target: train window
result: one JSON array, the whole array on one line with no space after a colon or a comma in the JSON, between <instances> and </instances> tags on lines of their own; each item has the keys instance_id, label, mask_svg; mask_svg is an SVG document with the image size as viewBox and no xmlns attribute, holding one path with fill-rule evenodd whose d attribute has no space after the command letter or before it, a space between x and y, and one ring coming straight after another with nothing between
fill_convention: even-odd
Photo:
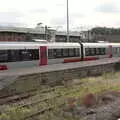
<instances>
[{"instance_id":1,"label":"train window","mask_svg":"<svg viewBox=\"0 0 120 120\"><path fill-rule=\"evenodd\" d=\"M86 56L89 56L89 48L85 48L85 52Z\"/></svg>"},{"instance_id":2,"label":"train window","mask_svg":"<svg viewBox=\"0 0 120 120\"><path fill-rule=\"evenodd\" d=\"M119 48L116 48L116 54L119 53Z\"/></svg>"},{"instance_id":3,"label":"train window","mask_svg":"<svg viewBox=\"0 0 120 120\"><path fill-rule=\"evenodd\" d=\"M90 48L91 55L90 53L90 55L94 56L95 54L96 53L94 48Z\"/></svg>"},{"instance_id":4,"label":"train window","mask_svg":"<svg viewBox=\"0 0 120 120\"><path fill-rule=\"evenodd\" d=\"M56 58L61 58L62 56L62 49L56 49Z\"/></svg>"},{"instance_id":5,"label":"train window","mask_svg":"<svg viewBox=\"0 0 120 120\"><path fill-rule=\"evenodd\" d=\"M7 62L8 60L8 50L0 50L0 62Z\"/></svg>"},{"instance_id":6,"label":"train window","mask_svg":"<svg viewBox=\"0 0 120 120\"><path fill-rule=\"evenodd\" d=\"M102 55L102 48L99 48L99 55Z\"/></svg>"},{"instance_id":7,"label":"train window","mask_svg":"<svg viewBox=\"0 0 120 120\"><path fill-rule=\"evenodd\" d=\"M54 58L54 54L53 51L54 53L53 49L48 49L48 59L53 59Z\"/></svg>"},{"instance_id":8,"label":"train window","mask_svg":"<svg viewBox=\"0 0 120 120\"><path fill-rule=\"evenodd\" d=\"M28 52L29 55L31 60L39 60L39 49L29 49ZM44 57L46 57L46 51L44 54Z\"/></svg>"},{"instance_id":9,"label":"train window","mask_svg":"<svg viewBox=\"0 0 120 120\"><path fill-rule=\"evenodd\" d=\"M117 51L117 48L114 48L114 52L116 55Z\"/></svg>"},{"instance_id":10,"label":"train window","mask_svg":"<svg viewBox=\"0 0 120 120\"><path fill-rule=\"evenodd\" d=\"M101 48L101 55L105 55L106 48L105 50L105 48Z\"/></svg>"},{"instance_id":11,"label":"train window","mask_svg":"<svg viewBox=\"0 0 120 120\"><path fill-rule=\"evenodd\" d=\"M75 56L75 52L73 48L70 48L69 51L69 55L70 57L74 57Z\"/></svg>"},{"instance_id":12,"label":"train window","mask_svg":"<svg viewBox=\"0 0 120 120\"><path fill-rule=\"evenodd\" d=\"M115 51L117 55L117 48L115 48Z\"/></svg>"},{"instance_id":13,"label":"train window","mask_svg":"<svg viewBox=\"0 0 120 120\"><path fill-rule=\"evenodd\" d=\"M48 49L48 59L50 59L61 58L62 56L62 49Z\"/></svg>"},{"instance_id":14,"label":"train window","mask_svg":"<svg viewBox=\"0 0 120 120\"><path fill-rule=\"evenodd\" d=\"M30 49L32 50L0 50L0 62L12 62L21 61L25 61L38 60L39 58L39 50L35 49Z\"/></svg>"},{"instance_id":15,"label":"train window","mask_svg":"<svg viewBox=\"0 0 120 120\"><path fill-rule=\"evenodd\" d=\"M86 55L86 56L90 56L101 55L105 55L106 51L106 49L104 48L87 48L85 49Z\"/></svg>"},{"instance_id":16,"label":"train window","mask_svg":"<svg viewBox=\"0 0 120 120\"><path fill-rule=\"evenodd\" d=\"M39 50L35 49L30 49L28 50L20 50L20 54L22 62L23 61L28 61L31 60L29 61L34 60L38 60L39 58Z\"/></svg>"},{"instance_id":17,"label":"train window","mask_svg":"<svg viewBox=\"0 0 120 120\"><path fill-rule=\"evenodd\" d=\"M94 49L94 55L96 55L96 48L92 48Z\"/></svg>"},{"instance_id":18,"label":"train window","mask_svg":"<svg viewBox=\"0 0 120 120\"><path fill-rule=\"evenodd\" d=\"M91 48L89 48L89 52L88 56L91 56Z\"/></svg>"},{"instance_id":19,"label":"train window","mask_svg":"<svg viewBox=\"0 0 120 120\"><path fill-rule=\"evenodd\" d=\"M99 55L101 55L101 49L103 48L98 48L99 50Z\"/></svg>"},{"instance_id":20,"label":"train window","mask_svg":"<svg viewBox=\"0 0 120 120\"><path fill-rule=\"evenodd\" d=\"M80 56L80 53L79 48L75 48L75 53L76 57Z\"/></svg>"},{"instance_id":21,"label":"train window","mask_svg":"<svg viewBox=\"0 0 120 120\"><path fill-rule=\"evenodd\" d=\"M56 49L53 49L53 58L56 58L57 54Z\"/></svg>"},{"instance_id":22,"label":"train window","mask_svg":"<svg viewBox=\"0 0 120 120\"><path fill-rule=\"evenodd\" d=\"M27 49L23 50L20 50L21 61L28 61L31 57L31 53L30 55L28 51L27 50Z\"/></svg>"},{"instance_id":23,"label":"train window","mask_svg":"<svg viewBox=\"0 0 120 120\"><path fill-rule=\"evenodd\" d=\"M120 47L118 52L120 53Z\"/></svg>"},{"instance_id":24,"label":"train window","mask_svg":"<svg viewBox=\"0 0 120 120\"><path fill-rule=\"evenodd\" d=\"M117 48L114 48L113 51L114 54L117 54Z\"/></svg>"},{"instance_id":25,"label":"train window","mask_svg":"<svg viewBox=\"0 0 120 120\"><path fill-rule=\"evenodd\" d=\"M100 53L100 49L98 48L96 48L96 55L99 55Z\"/></svg>"},{"instance_id":26,"label":"train window","mask_svg":"<svg viewBox=\"0 0 120 120\"><path fill-rule=\"evenodd\" d=\"M10 62L21 61L21 57L20 50L8 50L8 62Z\"/></svg>"},{"instance_id":27,"label":"train window","mask_svg":"<svg viewBox=\"0 0 120 120\"><path fill-rule=\"evenodd\" d=\"M67 49L63 49L63 57L69 57L69 50Z\"/></svg>"},{"instance_id":28,"label":"train window","mask_svg":"<svg viewBox=\"0 0 120 120\"><path fill-rule=\"evenodd\" d=\"M117 49L115 47L113 51L115 55L117 53Z\"/></svg>"},{"instance_id":29,"label":"train window","mask_svg":"<svg viewBox=\"0 0 120 120\"><path fill-rule=\"evenodd\" d=\"M117 52L118 54L120 49L118 47L117 49Z\"/></svg>"},{"instance_id":30,"label":"train window","mask_svg":"<svg viewBox=\"0 0 120 120\"><path fill-rule=\"evenodd\" d=\"M89 48L89 55L87 56L92 56L92 50L93 49Z\"/></svg>"}]
</instances>

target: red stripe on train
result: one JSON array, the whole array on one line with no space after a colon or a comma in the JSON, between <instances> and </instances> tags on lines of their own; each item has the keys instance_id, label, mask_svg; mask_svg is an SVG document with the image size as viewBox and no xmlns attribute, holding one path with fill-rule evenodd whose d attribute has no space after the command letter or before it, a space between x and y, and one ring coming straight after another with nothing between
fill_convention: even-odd
<instances>
[{"instance_id":1,"label":"red stripe on train","mask_svg":"<svg viewBox=\"0 0 120 120\"><path fill-rule=\"evenodd\" d=\"M95 57L92 57L88 58L84 58L83 61L89 61L94 60L98 60L100 58Z\"/></svg>"},{"instance_id":2,"label":"red stripe on train","mask_svg":"<svg viewBox=\"0 0 120 120\"><path fill-rule=\"evenodd\" d=\"M75 62L79 62L83 60L80 58L72 58L70 59L64 59L64 63ZM98 60L100 58L94 57L90 57L88 58L84 58L83 61Z\"/></svg>"},{"instance_id":3,"label":"red stripe on train","mask_svg":"<svg viewBox=\"0 0 120 120\"><path fill-rule=\"evenodd\" d=\"M0 70L8 70L8 67L5 65L0 65Z\"/></svg>"},{"instance_id":4,"label":"red stripe on train","mask_svg":"<svg viewBox=\"0 0 120 120\"><path fill-rule=\"evenodd\" d=\"M64 59L64 63L74 62L78 62L81 61L81 58L72 58L70 59Z\"/></svg>"}]
</instances>

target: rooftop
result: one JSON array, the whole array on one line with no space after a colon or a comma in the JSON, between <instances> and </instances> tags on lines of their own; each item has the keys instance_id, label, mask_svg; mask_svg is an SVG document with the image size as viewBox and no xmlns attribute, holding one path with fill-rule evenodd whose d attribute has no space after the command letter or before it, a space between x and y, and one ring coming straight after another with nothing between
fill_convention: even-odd
<instances>
[{"instance_id":1,"label":"rooftop","mask_svg":"<svg viewBox=\"0 0 120 120\"><path fill-rule=\"evenodd\" d=\"M25 33L39 34L44 34L45 32L45 28L41 27L42 28L38 27L40 28L31 28L17 27L6 27L0 26L0 32L12 32ZM48 28L49 31L53 31L56 32L56 35L65 35L68 33L65 31L57 31L54 29ZM70 31L69 34L71 36L80 36L80 32L76 31Z\"/></svg>"}]
</instances>

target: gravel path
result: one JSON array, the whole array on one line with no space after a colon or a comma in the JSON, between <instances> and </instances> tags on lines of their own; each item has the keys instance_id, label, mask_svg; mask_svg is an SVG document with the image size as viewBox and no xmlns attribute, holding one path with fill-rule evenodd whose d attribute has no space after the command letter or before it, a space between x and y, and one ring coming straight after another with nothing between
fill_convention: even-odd
<instances>
[{"instance_id":1,"label":"gravel path","mask_svg":"<svg viewBox=\"0 0 120 120\"><path fill-rule=\"evenodd\" d=\"M118 99L114 102L111 103L107 105L102 106L98 108L92 110L96 113L89 115L88 115L83 119L88 120L118 120L116 119L120 118L120 98Z\"/></svg>"},{"instance_id":2,"label":"gravel path","mask_svg":"<svg viewBox=\"0 0 120 120\"><path fill-rule=\"evenodd\" d=\"M113 92L104 93L100 98L99 101L102 101L97 105L95 106L97 107L90 109L92 108L88 109L88 110L87 114L88 113L84 118L83 116L84 120L118 120L116 119L120 118L120 92L117 92L115 91Z\"/></svg>"},{"instance_id":3,"label":"gravel path","mask_svg":"<svg viewBox=\"0 0 120 120\"><path fill-rule=\"evenodd\" d=\"M87 108L84 106L80 106L79 108L79 106L75 108L74 109L71 113L73 113L71 114L77 117L81 119L79 120L118 120L119 117L120 119L120 92L116 92L116 91L114 92L110 92L106 94L106 93L100 97L98 103L91 107ZM103 99L104 97L104 101Z\"/></svg>"}]
</instances>

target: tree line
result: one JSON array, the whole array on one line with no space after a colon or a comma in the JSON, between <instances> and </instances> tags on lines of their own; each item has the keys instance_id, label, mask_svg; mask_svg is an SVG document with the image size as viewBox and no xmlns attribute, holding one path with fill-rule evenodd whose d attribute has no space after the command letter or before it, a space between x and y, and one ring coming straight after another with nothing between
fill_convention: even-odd
<instances>
[{"instance_id":1,"label":"tree line","mask_svg":"<svg viewBox=\"0 0 120 120\"><path fill-rule=\"evenodd\" d=\"M105 35L120 35L120 28L114 28L100 27L94 27L96 28L92 28L91 31L92 34Z\"/></svg>"}]
</instances>

